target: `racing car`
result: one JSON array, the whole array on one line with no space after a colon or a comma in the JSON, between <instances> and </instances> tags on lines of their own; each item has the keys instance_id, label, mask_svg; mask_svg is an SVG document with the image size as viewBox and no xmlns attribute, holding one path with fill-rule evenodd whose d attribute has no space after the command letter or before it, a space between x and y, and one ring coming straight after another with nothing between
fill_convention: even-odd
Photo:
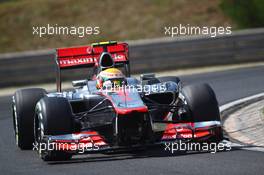
<instances>
[{"instance_id":1,"label":"racing car","mask_svg":"<svg viewBox=\"0 0 264 175\"><path fill-rule=\"evenodd\" d=\"M143 74L138 78L130 77L129 50L127 43L108 41L85 46L56 49L55 60L57 69L56 76L57 91L49 93L41 88L18 89L12 97L13 121L16 144L21 149L32 149L37 150L39 155L44 161L61 160L68 160L75 154L113 151L121 149L141 147L169 142L176 142L180 140L186 142L219 142L223 139L218 103L214 92L208 84L199 84L183 85L177 76L157 77L153 74ZM91 69L93 73L85 79L72 81L72 89L62 90L62 84L61 75L65 69Z\"/></svg>"}]
</instances>

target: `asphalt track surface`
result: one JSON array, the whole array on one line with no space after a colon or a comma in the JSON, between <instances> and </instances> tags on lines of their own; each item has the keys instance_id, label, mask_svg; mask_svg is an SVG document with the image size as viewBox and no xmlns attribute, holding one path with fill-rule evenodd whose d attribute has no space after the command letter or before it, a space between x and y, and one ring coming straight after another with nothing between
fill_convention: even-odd
<instances>
[{"instance_id":1,"label":"asphalt track surface","mask_svg":"<svg viewBox=\"0 0 264 175\"><path fill-rule=\"evenodd\" d=\"M222 152L218 152L214 154L206 152L202 153L173 154L160 150L149 150L142 152L124 153L105 155L99 154L82 156L81 158L76 158L71 161L56 163L47 163L38 158L36 152L30 151L22 151L16 148L13 132L10 104L11 102L11 96L0 97L0 174L6 175L11 174L26 174L24 175L36 174L40 175L45 174L97 174L105 174L109 175L114 174L138 174L167 174L216 174L263 174L264 170L264 152L258 152L232 148L231 151ZM264 66L248 68L211 73L200 74L184 76L180 77L185 84L191 83L206 82L210 84L215 91L220 104L221 105L240 98L259 93L264 91Z\"/></svg>"}]
</instances>

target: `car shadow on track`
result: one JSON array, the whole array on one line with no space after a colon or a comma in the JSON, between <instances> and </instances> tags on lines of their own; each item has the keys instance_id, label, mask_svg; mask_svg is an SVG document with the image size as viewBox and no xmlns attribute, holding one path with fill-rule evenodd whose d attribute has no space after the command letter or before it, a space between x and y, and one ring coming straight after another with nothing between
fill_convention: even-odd
<instances>
[{"instance_id":1,"label":"car shadow on track","mask_svg":"<svg viewBox=\"0 0 264 175\"><path fill-rule=\"evenodd\" d=\"M47 163L51 165L62 164L82 163L93 162L115 161L134 159L154 158L169 157L175 157L192 155L199 154L213 154L209 152L211 151L192 151L188 152L184 151L178 151L173 153L169 151L165 151L164 148L159 147L157 148L152 148L143 150L127 151L116 152L104 154L92 154L80 155L74 156L71 160L65 161L55 161L49 162ZM226 151L217 151L217 153L222 152L237 151L241 149L239 148L230 149L232 150Z\"/></svg>"}]
</instances>

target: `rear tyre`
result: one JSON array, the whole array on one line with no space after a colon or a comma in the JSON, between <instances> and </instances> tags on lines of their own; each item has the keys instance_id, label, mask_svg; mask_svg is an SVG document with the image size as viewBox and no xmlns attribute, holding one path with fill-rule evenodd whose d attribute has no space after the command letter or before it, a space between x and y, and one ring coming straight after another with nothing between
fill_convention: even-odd
<instances>
[{"instance_id":1,"label":"rear tyre","mask_svg":"<svg viewBox=\"0 0 264 175\"><path fill-rule=\"evenodd\" d=\"M35 107L37 102L43 97L44 97L47 92L43 89L37 88L31 88L29 89L21 89L16 91L13 97L12 109L13 113L13 123L15 134L16 143L19 148L23 150L32 149L34 140L34 121Z\"/></svg>"},{"instance_id":2,"label":"rear tyre","mask_svg":"<svg viewBox=\"0 0 264 175\"><path fill-rule=\"evenodd\" d=\"M35 123L35 139L38 144L42 143L47 144L47 142L44 138L44 135L56 135L69 134L73 133L74 129L74 124L72 110L70 104L66 98L58 97L43 97L39 102L36 107L36 115L34 125ZM66 160L70 159L72 156L71 154L65 151L57 150L49 150L47 149L43 151L39 150L39 154L41 158L45 161L49 161Z\"/></svg>"},{"instance_id":3,"label":"rear tyre","mask_svg":"<svg viewBox=\"0 0 264 175\"><path fill-rule=\"evenodd\" d=\"M221 121L220 116L218 104L215 94L212 88L207 84L194 84L196 85L191 85L185 86L182 88L182 92L184 96L188 106L191 117L191 121L194 122L215 121ZM215 131L215 137L210 139L214 142L218 142L222 140L223 138L222 129L220 128L216 128Z\"/></svg>"}]
</instances>

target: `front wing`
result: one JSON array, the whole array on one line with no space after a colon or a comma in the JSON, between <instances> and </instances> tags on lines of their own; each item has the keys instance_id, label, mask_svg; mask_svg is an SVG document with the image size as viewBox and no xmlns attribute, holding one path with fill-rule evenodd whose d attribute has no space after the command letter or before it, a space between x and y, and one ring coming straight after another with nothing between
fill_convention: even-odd
<instances>
[{"instance_id":1,"label":"front wing","mask_svg":"<svg viewBox=\"0 0 264 175\"><path fill-rule=\"evenodd\" d=\"M154 134L162 135L158 137L159 139L145 145L132 145L128 147L114 146L107 143L103 137L95 131L81 131L83 132L69 134L52 136L53 135L45 135L42 144L49 144L44 147L46 149L51 148L55 150L64 151L69 152L74 154L89 153L95 153L99 152L112 151L120 149L132 148L146 146L161 144L168 142L176 142L180 141L189 142L195 141L196 142L207 142L210 138L214 137L217 133L221 132L221 125L220 121L204 121L206 122L186 123L154 123L153 128Z\"/></svg>"}]
</instances>

